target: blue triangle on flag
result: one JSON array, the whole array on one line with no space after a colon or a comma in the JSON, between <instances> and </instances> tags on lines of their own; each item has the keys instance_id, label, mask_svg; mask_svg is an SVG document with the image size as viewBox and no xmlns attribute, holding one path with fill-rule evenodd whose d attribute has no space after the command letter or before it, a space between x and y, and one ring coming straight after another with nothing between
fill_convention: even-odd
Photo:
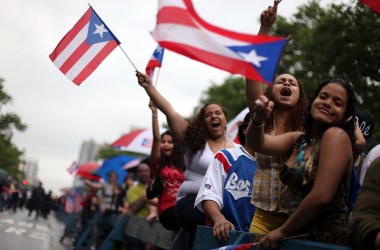
<instances>
[{"instance_id":1,"label":"blue triangle on flag","mask_svg":"<svg viewBox=\"0 0 380 250\"><path fill-rule=\"evenodd\" d=\"M88 43L86 44L92 44L104 42L112 40L116 40L111 31L99 17L94 11L92 11L90 19L88 33L86 42Z\"/></svg>"},{"instance_id":2,"label":"blue triangle on flag","mask_svg":"<svg viewBox=\"0 0 380 250\"><path fill-rule=\"evenodd\" d=\"M153 53L153 57L159 61L161 63L163 58L164 52L164 48L160 47L161 46L157 46L157 47Z\"/></svg>"},{"instance_id":3,"label":"blue triangle on flag","mask_svg":"<svg viewBox=\"0 0 380 250\"><path fill-rule=\"evenodd\" d=\"M257 59L256 63L250 62L251 64L266 82L270 82L273 81L276 71L277 66L283 49L287 42L286 38L278 41L256 44L252 44L241 46L231 46L227 47L239 55L244 58L243 54L247 55L251 53L254 53Z\"/></svg>"}]
</instances>

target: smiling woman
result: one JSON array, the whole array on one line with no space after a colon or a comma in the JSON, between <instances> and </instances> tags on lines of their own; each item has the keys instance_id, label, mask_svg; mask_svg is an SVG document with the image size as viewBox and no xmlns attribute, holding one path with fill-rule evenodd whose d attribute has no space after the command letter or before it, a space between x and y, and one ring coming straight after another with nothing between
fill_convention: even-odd
<instances>
[{"instance_id":1,"label":"smiling woman","mask_svg":"<svg viewBox=\"0 0 380 250\"><path fill-rule=\"evenodd\" d=\"M297 234L301 232L307 232L310 240L341 244L347 244L345 235L348 224L348 214L347 209L351 168L353 163L353 146L355 142L355 123L352 117L355 113L355 99L353 90L351 85L342 79L331 79L322 82L317 88L306 112L305 133L292 132L277 136L264 135L264 129L251 126L248 133L251 138L255 138L251 144L253 150L283 157L284 161L280 178L289 188L289 208L290 216L283 225L267 234L261 241L265 247L276 247L279 241L292 234ZM266 121L274 105L264 96L260 96L255 103L255 113L252 118L254 123L258 121Z\"/></svg>"}]
</instances>

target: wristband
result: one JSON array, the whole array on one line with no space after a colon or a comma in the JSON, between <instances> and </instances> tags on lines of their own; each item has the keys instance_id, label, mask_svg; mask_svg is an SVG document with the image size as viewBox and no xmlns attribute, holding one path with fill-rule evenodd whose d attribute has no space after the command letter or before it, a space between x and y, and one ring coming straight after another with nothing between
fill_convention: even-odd
<instances>
[{"instance_id":1,"label":"wristband","mask_svg":"<svg viewBox=\"0 0 380 250\"><path fill-rule=\"evenodd\" d=\"M255 127L260 128L264 126L265 125L265 121L260 124L256 123L253 119L252 121L252 125Z\"/></svg>"}]
</instances>

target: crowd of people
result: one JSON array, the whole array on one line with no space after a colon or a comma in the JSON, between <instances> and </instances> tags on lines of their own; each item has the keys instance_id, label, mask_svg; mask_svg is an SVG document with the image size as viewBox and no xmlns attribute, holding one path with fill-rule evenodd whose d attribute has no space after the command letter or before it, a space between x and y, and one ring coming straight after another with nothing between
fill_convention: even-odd
<instances>
[{"instance_id":1,"label":"crowd of people","mask_svg":"<svg viewBox=\"0 0 380 250\"><path fill-rule=\"evenodd\" d=\"M28 216L31 216L32 212L35 212L35 219L37 220L39 216L41 216L46 219L56 204L53 199L51 191L45 192L41 182L39 182L37 187L32 188L28 186L19 183L10 176L6 177L8 178L0 180L0 212L8 211L16 213L18 209L22 210L24 209L28 210Z\"/></svg>"},{"instance_id":2,"label":"crowd of people","mask_svg":"<svg viewBox=\"0 0 380 250\"><path fill-rule=\"evenodd\" d=\"M135 175L129 174L122 185L117 184L117 173L110 172L107 180L99 182L85 181L86 191L82 193L73 192L67 195L63 201L66 213L75 215L82 222L78 235L88 226L96 213L103 215L93 228L90 237L96 235L96 240L91 247L98 248L111 231L120 215L127 214L143 218L150 223L156 219L167 230L177 231L183 229L189 233L189 250L194 242L197 225L211 226L215 237L222 242L228 241L230 229L254 233L262 246L274 248L285 238L300 236L304 239L321 242L352 246L356 249L380 249L380 218L379 214L380 168L380 145L376 146L373 137L374 124L372 116L366 111L356 108L355 94L349 81L338 78L323 80L316 88L311 98L307 100L303 84L292 75L286 73L278 75L270 86L263 90L262 83L246 79L246 96L249 112L239 126L237 136L239 144L226 138L227 115L222 103L208 103L201 108L191 120L182 117L152 83L151 77L136 71L137 83L145 90L150 99L149 107L152 113L153 146L148 160L139 164ZM261 13L259 35L267 35L276 20L279 0L275 0L273 5ZM40 186L34 189L29 200L30 215L34 209L37 217L47 215L42 205L48 196ZM115 249L158 249L148 243L127 236L124 241L115 243ZM158 110L166 116L169 131L159 131ZM8 209L14 208L17 201L14 191L9 191Z\"/></svg>"}]
</instances>

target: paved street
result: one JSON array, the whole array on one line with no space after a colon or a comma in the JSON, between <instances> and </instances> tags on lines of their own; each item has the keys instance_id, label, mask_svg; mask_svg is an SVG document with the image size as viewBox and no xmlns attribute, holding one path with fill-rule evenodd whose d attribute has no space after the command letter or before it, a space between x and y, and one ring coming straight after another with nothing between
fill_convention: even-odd
<instances>
[{"instance_id":1,"label":"paved street","mask_svg":"<svg viewBox=\"0 0 380 250\"><path fill-rule=\"evenodd\" d=\"M15 213L11 212L0 212L0 250L21 250L25 249L32 250L67 250L72 249L70 239L65 239L62 245L59 243L59 239L62 233L63 225L56 220L52 214L48 219L41 218L35 219L35 214L33 213L31 217L27 217L27 211L25 210L19 210Z\"/></svg>"}]
</instances>

